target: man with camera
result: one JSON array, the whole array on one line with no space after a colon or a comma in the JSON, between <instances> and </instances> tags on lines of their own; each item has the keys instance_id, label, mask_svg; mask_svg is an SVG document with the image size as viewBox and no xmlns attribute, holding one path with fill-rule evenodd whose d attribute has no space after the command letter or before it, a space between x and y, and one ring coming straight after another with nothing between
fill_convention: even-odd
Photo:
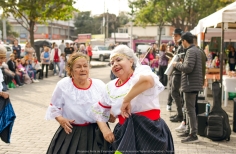
<instances>
[{"instance_id":1,"label":"man with camera","mask_svg":"<svg viewBox=\"0 0 236 154\"><path fill-rule=\"evenodd\" d=\"M177 114L171 117L170 116L170 121L175 122L182 122L183 120L183 115L182 108L183 104L182 99L180 94L181 80L181 71L180 71L177 69L175 67L171 75L169 76L170 88L168 100L167 110L171 110L172 101L171 97L172 97L176 104L177 110ZM181 39L181 35L183 32L181 29L177 28L176 28L173 33L173 40L175 45L174 50L175 48L174 53L175 55L179 54L184 53L184 51L182 45ZM184 58L184 54L180 57L180 60Z\"/></svg>"}]
</instances>

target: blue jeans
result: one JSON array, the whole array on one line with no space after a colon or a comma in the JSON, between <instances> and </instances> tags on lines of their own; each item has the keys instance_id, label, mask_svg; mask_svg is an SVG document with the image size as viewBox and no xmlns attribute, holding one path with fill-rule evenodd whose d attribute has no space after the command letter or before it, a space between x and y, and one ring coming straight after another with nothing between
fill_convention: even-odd
<instances>
[{"instance_id":1,"label":"blue jeans","mask_svg":"<svg viewBox=\"0 0 236 154\"><path fill-rule=\"evenodd\" d=\"M53 62L54 68L54 74L55 74L60 71L60 67L59 66L60 62ZM57 72L56 67L57 65L58 70Z\"/></svg>"}]
</instances>

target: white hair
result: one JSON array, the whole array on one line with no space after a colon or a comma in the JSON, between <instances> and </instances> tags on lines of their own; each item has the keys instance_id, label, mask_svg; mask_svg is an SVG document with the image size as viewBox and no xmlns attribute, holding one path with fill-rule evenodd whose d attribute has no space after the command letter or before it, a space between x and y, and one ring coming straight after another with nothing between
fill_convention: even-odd
<instances>
[{"instance_id":1,"label":"white hair","mask_svg":"<svg viewBox=\"0 0 236 154\"><path fill-rule=\"evenodd\" d=\"M79 49L83 49L81 48L85 49L85 48L84 44L80 44L80 45Z\"/></svg>"},{"instance_id":2,"label":"white hair","mask_svg":"<svg viewBox=\"0 0 236 154\"><path fill-rule=\"evenodd\" d=\"M118 54L122 54L126 55L129 59L132 59L134 63L133 68L134 68L139 65L139 61L137 56L135 55L134 51L127 46L125 45L118 45L118 46L114 48L111 52L110 58L111 58L116 55Z\"/></svg>"},{"instance_id":3,"label":"white hair","mask_svg":"<svg viewBox=\"0 0 236 154\"><path fill-rule=\"evenodd\" d=\"M6 55L6 51L7 52L5 47L2 45L0 45L0 53L4 54L5 53Z\"/></svg>"}]
</instances>

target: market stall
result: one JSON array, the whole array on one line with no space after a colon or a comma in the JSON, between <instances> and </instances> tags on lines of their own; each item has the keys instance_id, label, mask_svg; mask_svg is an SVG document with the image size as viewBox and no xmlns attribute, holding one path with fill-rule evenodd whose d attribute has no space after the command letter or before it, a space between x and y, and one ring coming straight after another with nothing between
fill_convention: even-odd
<instances>
[{"instance_id":1,"label":"market stall","mask_svg":"<svg viewBox=\"0 0 236 154\"><path fill-rule=\"evenodd\" d=\"M194 35L198 35L198 45L200 46L202 41L204 41L205 37L205 32L206 34L208 30L206 29L210 28L221 29L220 34L221 32L220 38L221 36L220 46L221 50L220 51L220 60L222 64L224 60L223 57L223 56L225 48L224 44L225 40L225 38L231 41L234 40L236 40L236 32L233 36L231 33L234 33L236 28L236 2L233 3L210 15L204 18L199 21L197 26L191 31ZM223 70L223 65L220 65L220 69L219 78L220 83L222 84L223 79L226 79L226 77L223 78L223 74L224 68ZM224 80L222 89L228 89L230 88L226 86L228 86L232 87L234 85L228 85L227 81L229 80ZM236 92L236 88L235 90L231 90L235 92ZM220 97L223 98L223 95Z\"/></svg>"}]
</instances>

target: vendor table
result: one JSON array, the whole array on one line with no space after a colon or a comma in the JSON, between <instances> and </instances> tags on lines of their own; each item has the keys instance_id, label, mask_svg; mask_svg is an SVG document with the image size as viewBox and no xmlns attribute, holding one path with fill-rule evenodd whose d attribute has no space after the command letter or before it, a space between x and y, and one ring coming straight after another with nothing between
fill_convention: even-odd
<instances>
[{"instance_id":1,"label":"vendor table","mask_svg":"<svg viewBox=\"0 0 236 154\"><path fill-rule=\"evenodd\" d=\"M227 106L228 100L228 92L236 92L236 77L231 77L227 75L223 75L222 80L222 103L223 101L223 93L224 95L224 99L225 97L224 102L224 106Z\"/></svg>"}]
</instances>

